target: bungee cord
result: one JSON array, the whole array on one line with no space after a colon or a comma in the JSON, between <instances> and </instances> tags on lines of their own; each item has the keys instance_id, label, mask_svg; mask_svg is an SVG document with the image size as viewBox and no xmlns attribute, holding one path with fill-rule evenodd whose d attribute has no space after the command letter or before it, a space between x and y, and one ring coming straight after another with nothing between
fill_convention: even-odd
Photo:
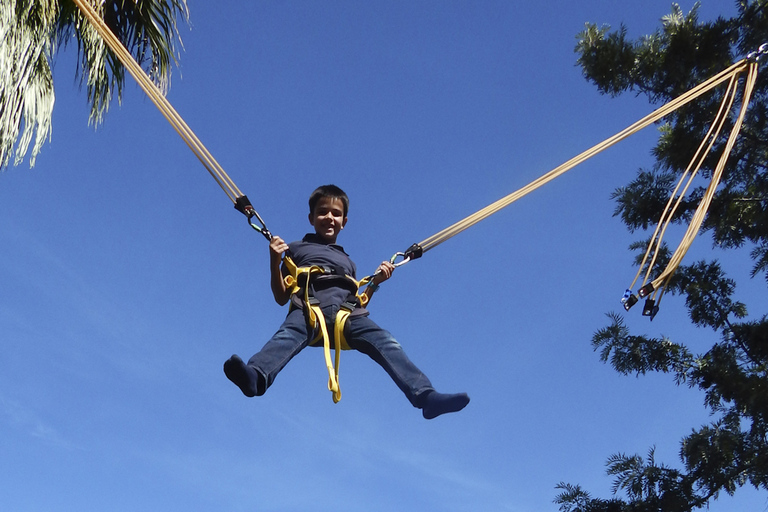
<instances>
[{"instance_id":1,"label":"bungee cord","mask_svg":"<svg viewBox=\"0 0 768 512\"><path fill-rule=\"evenodd\" d=\"M269 240L271 236L263 220L253 207L250 202L170 103L159 88L148 76L125 47L109 28L88 0L73 0L82 13L128 71L132 75L139 85L168 121L227 195L237 209L247 216L252 227L261 233ZM254 224L251 220L252 216L256 218L261 225Z\"/></svg>"},{"instance_id":2,"label":"bungee cord","mask_svg":"<svg viewBox=\"0 0 768 512\"><path fill-rule=\"evenodd\" d=\"M728 85L719 112L683 175L673 191L649 244L641 265L631 286L625 293L621 301L627 311L641 298L648 297L642 314L653 318L658 311L658 305L669 282L697 235L719 184L727 161L743 122L757 78L758 62L761 56L768 55L768 42L757 51L706 81L667 103L650 114L621 131L564 163L523 187L407 249L394 255L390 261L394 262L402 256L396 267L420 257L426 252L506 207L526 195L567 172L592 157L665 117L676 110L705 94L727 81ZM693 216L684 236L665 268L655 279L649 278L660 251L663 237L673 216L724 126L737 96L739 79L746 71L747 75L742 95L741 110L732 129L706 192ZM637 296L631 291L645 268L646 273Z\"/></svg>"},{"instance_id":3,"label":"bungee cord","mask_svg":"<svg viewBox=\"0 0 768 512\"><path fill-rule=\"evenodd\" d=\"M669 102L623 130L567 161L521 188L420 242L417 244L424 253L506 207L531 192L559 177L583 162L663 118L688 103L744 71L749 65L748 60L744 59L701 84ZM414 252L410 249L404 253L409 256L409 251Z\"/></svg>"},{"instance_id":4,"label":"bungee cord","mask_svg":"<svg viewBox=\"0 0 768 512\"><path fill-rule=\"evenodd\" d=\"M666 205L635 277L622 299L625 309L629 310L641 298L647 298L643 314L653 318L658 311L658 305L669 282L699 231L721 179L727 161L742 125L757 78L759 59L768 54L768 43L764 43L759 49L706 81L667 103L628 127L576 156L519 189L401 252L396 253L390 260L397 267L407 263L510 205L521 198L564 174L580 164L668 115L727 81L728 86L719 110L710 128L679 181ZM252 228L271 241L272 235L261 217L237 186L120 41L109 28L88 0L72 0L81 12L196 156L240 212L246 215ZM724 126L738 93L738 80L746 70L747 76L744 86L740 111L705 193L691 220L683 238L663 271L652 280L651 274L662 247L662 241L673 216ZM632 294L632 288L646 269L638 295Z\"/></svg>"},{"instance_id":5,"label":"bungee cord","mask_svg":"<svg viewBox=\"0 0 768 512\"><path fill-rule=\"evenodd\" d=\"M747 111L757 78L758 66L757 58L751 58L749 62L748 72L745 82L742 102L740 111L731 130L724 149L715 168L710 182L694 214L683 238L664 270L652 281L648 282L652 265L648 266L643 287L638 292L638 298L646 298L646 303L643 309L643 315L653 318L658 311L658 305L668 284L697 235L705 218L709 207L721 180L728 158L737 138ZM661 237L656 242L652 241L647 253L653 250L655 258L661 247ZM728 100L730 108L734 101L738 90L734 87L723 101ZM629 309L637 300L633 300L634 294L625 300L625 309ZM659 224L664 226L662 232L671 220L671 212L664 221L664 214Z\"/></svg>"},{"instance_id":6,"label":"bungee cord","mask_svg":"<svg viewBox=\"0 0 768 512\"><path fill-rule=\"evenodd\" d=\"M642 285L646 285L659 253L665 232L699 170L705 158L714 144L723 126L735 98L737 78L735 74L731 79L716 116L688 166L681 176L666 205L649 243L636 275L629 288L633 288L645 268L646 272ZM648 259L652 255L650 263L646 266Z\"/></svg>"}]
</instances>

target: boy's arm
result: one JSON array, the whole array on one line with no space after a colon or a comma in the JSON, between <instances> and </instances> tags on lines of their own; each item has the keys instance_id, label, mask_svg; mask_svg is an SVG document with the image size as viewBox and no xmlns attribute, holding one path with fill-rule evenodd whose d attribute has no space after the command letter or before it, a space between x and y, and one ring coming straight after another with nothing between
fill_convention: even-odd
<instances>
[{"instance_id":1,"label":"boy's arm","mask_svg":"<svg viewBox=\"0 0 768 512\"><path fill-rule=\"evenodd\" d=\"M375 286L369 286L365 288L364 293L368 298L368 302L372 297L379 284L390 278L395 267L390 261L383 261L377 269L371 282Z\"/></svg>"},{"instance_id":2,"label":"boy's arm","mask_svg":"<svg viewBox=\"0 0 768 512\"><path fill-rule=\"evenodd\" d=\"M288 246L279 236L273 236L269 244L270 258L270 280L271 288L275 301L281 306L285 305L290 300L290 294L285 284L281 270L282 256L284 252L288 250Z\"/></svg>"}]
</instances>

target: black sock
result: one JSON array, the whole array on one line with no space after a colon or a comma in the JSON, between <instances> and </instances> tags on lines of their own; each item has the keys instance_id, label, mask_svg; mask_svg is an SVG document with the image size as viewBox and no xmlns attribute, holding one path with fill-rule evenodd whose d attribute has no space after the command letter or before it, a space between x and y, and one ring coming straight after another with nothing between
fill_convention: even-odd
<instances>
[{"instance_id":1,"label":"black sock","mask_svg":"<svg viewBox=\"0 0 768 512\"><path fill-rule=\"evenodd\" d=\"M239 356L233 354L224 364L224 372L228 379L238 386L245 396L250 397L263 394L265 390L265 386L261 385L264 379L255 369L245 364Z\"/></svg>"},{"instance_id":2,"label":"black sock","mask_svg":"<svg viewBox=\"0 0 768 512\"><path fill-rule=\"evenodd\" d=\"M426 419L432 419L446 413L457 412L463 409L469 403L470 399L466 393L446 394L439 393L435 391L431 391L424 397L423 416Z\"/></svg>"}]
</instances>

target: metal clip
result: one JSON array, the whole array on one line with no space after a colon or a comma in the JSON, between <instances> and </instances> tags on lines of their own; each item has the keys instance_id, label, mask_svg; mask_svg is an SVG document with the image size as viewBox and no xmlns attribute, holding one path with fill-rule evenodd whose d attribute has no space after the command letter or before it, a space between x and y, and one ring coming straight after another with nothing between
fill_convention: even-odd
<instances>
[{"instance_id":1,"label":"metal clip","mask_svg":"<svg viewBox=\"0 0 768 512\"><path fill-rule=\"evenodd\" d=\"M411 256L404 252L397 252L390 258L390 262L396 267L402 266L407 263L411 260ZM401 257L404 258L399 262L396 260Z\"/></svg>"},{"instance_id":2,"label":"metal clip","mask_svg":"<svg viewBox=\"0 0 768 512\"><path fill-rule=\"evenodd\" d=\"M255 230L259 232L269 241L271 241L272 235L266 226L263 220L259 215L251 204L247 196L243 195L244 196L237 197L234 204L235 209L236 209L245 215L250 226ZM255 217L261 225L259 226L250 220Z\"/></svg>"},{"instance_id":3,"label":"metal clip","mask_svg":"<svg viewBox=\"0 0 768 512\"><path fill-rule=\"evenodd\" d=\"M768 55L768 43L763 43L757 51L750 52L747 56L747 59L754 62L758 62L760 60L761 56Z\"/></svg>"},{"instance_id":4,"label":"metal clip","mask_svg":"<svg viewBox=\"0 0 768 512\"><path fill-rule=\"evenodd\" d=\"M630 297L624 301L623 300L624 308L628 312L631 307L637 303L639 299L636 295L630 295Z\"/></svg>"},{"instance_id":5,"label":"metal clip","mask_svg":"<svg viewBox=\"0 0 768 512\"><path fill-rule=\"evenodd\" d=\"M652 283L649 283L639 289L638 294L640 298L644 298L649 295L654 291L654 287Z\"/></svg>"},{"instance_id":6,"label":"metal clip","mask_svg":"<svg viewBox=\"0 0 768 512\"><path fill-rule=\"evenodd\" d=\"M650 317L651 322L659 311L659 307L655 305L655 300L648 298L645 303L642 314L644 316Z\"/></svg>"},{"instance_id":7,"label":"metal clip","mask_svg":"<svg viewBox=\"0 0 768 512\"><path fill-rule=\"evenodd\" d=\"M262 225L260 226L256 225L255 223L251 221L251 216L248 217L248 222L251 227L255 230L263 235L270 243L273 237L271 233L257 215L255 216L259 219Z\"/></svg>"},{"instance_id":8,"label":"metal clip","mask_svg":"<svg viewBox=\"0 0 768 512\"><path fill-rule=\"evenodd\" d=\"M407 263L412 260L420 258L423 254L423 250L419 244L414 243L404 252L398 252L393 255L390 259L390 263L394 264L396 268ZM398 258L402 258L402 261L397 262Z\"/></svg>"}]
</instances>

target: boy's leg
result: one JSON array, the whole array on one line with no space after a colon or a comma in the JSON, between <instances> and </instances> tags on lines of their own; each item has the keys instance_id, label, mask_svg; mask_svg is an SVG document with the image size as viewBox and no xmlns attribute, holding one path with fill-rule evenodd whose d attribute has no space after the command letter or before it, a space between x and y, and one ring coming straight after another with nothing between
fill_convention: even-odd
<instances>
[{"instance_id":1,"label":"boy's leg","mask_svg":"<svg viewBox=\"0 0 768 512\"><path fill-rule=\"evenodd\" d=\"M442 394L435 391L430 381L410 360L400 345L389 332L381 328L366 316L353 316L348 319L345 333L348 345L352 348L366 354L383 367L397 385L404 393L413 406L422 409L425 418L431 419L445 413L458 411L464 408L469 401L469 397L464 393L452 394Z\"/></svg>"},{"instance_id":2,"label":"boy's leg","mask_svg":"<svg viewBox=\"0 0 768 512\"><path fill-rule=\"evenodd\" d=\"M308 345L309 341L305 317L301 310L295 309L290 311L282 325L278 330L259 352L250 358L246 365L238 356L234 355L224 363L224 371L227 377L240 388L245 395L250 397L263 395L272 384L278 374L292 358Z\"/></svg>"}]
</instances>

